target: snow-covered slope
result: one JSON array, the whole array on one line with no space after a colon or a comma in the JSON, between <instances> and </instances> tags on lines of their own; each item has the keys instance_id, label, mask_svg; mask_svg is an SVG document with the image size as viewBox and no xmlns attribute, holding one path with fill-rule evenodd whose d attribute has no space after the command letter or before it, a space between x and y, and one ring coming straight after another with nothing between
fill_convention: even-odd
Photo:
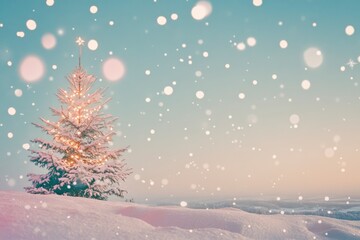
<instances>
[{"instance_id":1,"label":"snow-covered slope","mask_svg":"<svg viewBox=\"0 0 360 240\"><path fill-rule=\"evenodd\" d=\"M216 209L212 210L192 209L177 207L152 207L130 203L110 202L79 198L50 195L34 195L18 192L0 192L0 238L9 240L16 239L85 239L89 240L124 239L162 239L166 240L187 239L239 239L272 239L339 239L344 240L351 239L360 239L360 221L347 221L315 216L263 215L247 213L237 209Z\"/></svg>"}]
</instances>

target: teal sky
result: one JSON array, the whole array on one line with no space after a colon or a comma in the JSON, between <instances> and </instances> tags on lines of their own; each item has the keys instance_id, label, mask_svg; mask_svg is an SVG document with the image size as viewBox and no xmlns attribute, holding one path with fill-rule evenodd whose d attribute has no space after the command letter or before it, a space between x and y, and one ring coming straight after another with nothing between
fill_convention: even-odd
<instances>
[{"instance_id":1,"label":"teal sky","mask_svg":"<svg viewBox=\"0 0 360 240\"><path fill-rule=\"evenodd\" d=\"M68 87L65 78L77 65L78 48L74 40L80 35L86 42L83 48L82 66L99 79L95 87L108 87L107 95L112 97L105 111L119 118L114 145L118 147L130 146L131 151L123 156L134 172L123 186L129 191L127 197L140 202L148 200L173 199L191 200L200 198L221 199L237 197L315 197L359 197L360 118L359 65L349 66L350 59L358 63L360 46L358 13L360 2L356 0L335 1L321 0L263 0L262 6L255 6L252 0L208 0L212 7L211 13L202 20L195 20L191 13L198 1L186 0L161 0L85 1L55 0L51 7L44 1L0 1L0 189L22 191L28 184L26 173L42 171L28 161L28 153L23 146L32 139L47 136L30 123L39 121L39 117L52 118L49 106L60 106L55 95L58 89ZM18 74L22 60L30 55L43 59L46 73L36 82L28 83ZM126 75L117 82L108 81L103 74L103 62L112 57L120 59L126 67ZM313 68L303 57L308 48L316 48L320 56L312 56L316 59L323 58L321 65ZM45 49L41 40L45 34L52 34L56 39L56 45L51 49ZM94 52L87 47L87 41L97 40L98 47ZM31 19L36 22L36 30L27 29L26 22ZM162 16L168 20L165 25L158 24L157 19ZM304 79L312 83L307 90L302 87ZM171 95L164 94L164 89L171 86L173 90ZM288 42L286 49L279 46L281 40ZM205 94L201 100L195 95L200 90ZM90 13L90 6L97 6L98 12ZM247 47L242 51L237 48L241 42ZM15 89L22 89L22 96L16 96ZM17 109L14 115L9 114L9 108ZM346 34L351 25L355 31ZM25 32L23 37L17 36L17 32ZM177 19L173 20L171 14L177 14ZM257 41L255 45L251 43L251 37Z\"/></svg>"}]
</instances>

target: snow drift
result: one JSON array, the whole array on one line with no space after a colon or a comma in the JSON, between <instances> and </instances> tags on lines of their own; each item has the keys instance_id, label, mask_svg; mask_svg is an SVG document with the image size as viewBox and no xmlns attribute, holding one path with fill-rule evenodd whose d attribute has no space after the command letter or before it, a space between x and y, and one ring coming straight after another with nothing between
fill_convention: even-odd
<instances>
[{"instance_id":1,"label":"snow drift","mask_svg":"<svg viewBox=\"0 0 360 240\"><path fill-rule=\"evenodd\" d=\"M179 207L153 207L131 203L111 202L80 198L54 195L35 195L19 192L10 192L0 191L0 239L85 239L89 240L104 239L158 239L171 240L184 239L188 240L193 239L271 239L332 239L351 240L360 239L360 222L334 219L319 216L261 215L254 214L231 208L206 210L202 209L191 209Z\"/></svg>"}]
</instances>

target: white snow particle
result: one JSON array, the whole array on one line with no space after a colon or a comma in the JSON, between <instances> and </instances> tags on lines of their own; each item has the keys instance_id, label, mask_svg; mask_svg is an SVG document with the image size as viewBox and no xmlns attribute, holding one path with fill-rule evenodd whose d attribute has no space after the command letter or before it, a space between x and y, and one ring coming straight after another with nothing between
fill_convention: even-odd
<instances>
[{"instance_id":1,"label":"white snow particle","mask_svg":"<svg viewBox=\"0 0 360 240\"><path fill-rule=\"evenodd\" d=\"M301 85L304 90L308 90L310 88L311 84L309 80L303 80L301 84Z\"/></svg>"},{"instance_id":2,"label":"white snow particle","mask_svg":"<svg viewBox=\"0 0 360 240\"><path fill-rule=\"evenodd\" d=\"M257 7L260 7L263 3L263 1L261 0L253 0L253 5Z\"/></svg>"},{"instance_id":3,"label":"white snow particle","mask_svg":"<svg viewBox=\"0 0 360 240\"><path fill-rule=\"evenodd\" d=\"M27 143L26 143L22 145L23 149L28 150L30 149L30 145Z\"/></svg>"},{"instance_id":4,"label":"white snow particle","mask_svg":"<svg viewBox=\"0 0 360 240\"><path fill-rule=\"evenodd\" d=\"M176 20L178 19L178 15L176 13L172 13L171 15L171 19L175 21Z\"/></svg>"},{"instance_id":5,"label":"white snow particle","mask_svg":"<svg viewBox=\"0 0 360 240\"><path fill-rule=\"evenodd\" d=\"M18 31L16 34L18 37L23 38L25 35L26 34L22 31Z\"/></svg>"},{"instance_id":6,"label":"white snow particle","mask_svg":"<svg viewBox=\"0 0 360 240\"><path fill-rule=\"evenodd\" d=\"M288 42L286 40L282 40L279 42L279 46L283 49L287 48L288 46Z\"/></svg>"},{"instance_id":7,"label":"white snow particle","mask_svg":"<svg viewBox=\"0 0 360 240\"><path fill-rule=\"evenodd\" d=\"M60 36L64 35L65 32L64 29L58 29L57 32L58 35Z\"/></svg>"},{"instance_id":8,"label":"white snow particle","mask_svg":"<svg viewBox=\"0 0 360 240\"><path fill-rule=\"evenodd\" d=\"M205 1L200 1L192 8L191 13L192 17L196 20L202 20L211 14L212 10L212 6L209 2Z\"/></svg>"},{"instance_id":9,"label":"white snow particle","mask_svg":"<svg viewBox=\"0 0 360 240\"><path fill-rule=\"evenodd\" d=\"M16 97L21 97L23 93L21 89L16 89L14 92Z\"/></svg>"},{"instance_id":10,"label":"white snow particle","mask_svg":"<svg viewBox=\"0 0 360 240\"><path fill-rule=\"evenodd\" d=\"M54 0L46 0L46 5L50 7L54 5L55 1L54 3Z\"/></svg>"},{"instance_id":11,"label":"white snow particle","mask_svg":"<svg viewBox=\"0 0 360 240\"><path fill-rule=\"evenodd\" d=\"M91 11L89 12L93 14L97 13L98 9L98 7L94 5L92 6L91 6L89 10Z\"/></svg>"},{"instance_id":12,"label":"white snow particle","mask_svg":"<svg viewBox=\"0 0 360 240\"><path fill-rule=\"evenodd\" d=\"M37 25L35 21L31 19L29 19L26 23L27 28L32 31L36 29Z\"/></svg>"},{"instance_id":13,"label":"white snow particle","mask_svg":"<svg viewBox=\"0 0 360 240\"><path fill-rule=\"evenodd\" d=\"M92 39L88 41L88 45L87 43L89 49L93 51L95 51L98 47L98 42L96 40Z\"/></svg>"},{"instance_id":14,"label":"white snow particle","mask_svg":"<svg viewBox=\"0 0 360 240\"><path fill-rule=\"evenodd\" d=\"M12 107L8 108L8 114L11 115L15 115L16 113L16 109Z\"/></svg>"},{"instance_id":15,"label":"white snow particle","mask_svg":"<svg viewBox=\"0 0 360 240\"><path fill-rule=\"evenodd\" d=\"M167 23L167 19L163 16L159 16L157 19L157 23L162 26L166 24Z\"/></svg>"},{"instance_id":16,"label":"white snow particle","mask_svg":"<svg viewBox=\"0 0 360 240\"><path fill-rule=\"evenodd\" d=\"M196 77L201 77L202 76L202 72L200 71L196 71L195 74Z\"/></svg>"},{"instance_id":17,"label":"white snow particle","mask_svg":"<svg viewBox=\"0 0 360 240\"><path fill-rule=\"evenodd\" d=\"M346 35L351 36L355 33L355 29L352 25L348 25L347 27L346 25L345 31Z\"/></svg>"},{"instance_id":18,"label":"white snow particle","mask_svg":"<svg viewBox=\"0 0 360 240\"><path fill-rule=\"evenodd\" d=\"M145 70L145 74L148 75L152 74L151 73L151 71L149 70Z\"/></svg>"},{"instance_id":19,"label":"white snow particle","mask_svg":"<svg viewBox=\"0 0 360 240\"><path fill-rule=\"evenodd\" d=\"M237 44L237 49L241 51L245 50L246 49L246 45L242 42L241 42Z\"/></svg>"},{"instance_id":20,"label":"white snow particle","mask_svg":"<svg viewBox=\"0 0 360 240\"><path fill-rule=\"evenodd\" d=\"M249 47L254 47L256 44L256 39L254 37L251 37L247 38L247 43Z\"/></svg>"},{"instance_id":21,"label":"white snow particle","mask_svg":"<svg viewBox=\"0 0 360 240\"><path fill-rule=\"evenodd\" d=\"M185 201L181 201L180 204L181 207L186 207L187 206L187 202Z\"/></svg>"},{"instance_id":22,"label":"white snow particle","mask_svg":"<svg viewBox=\"0 0 360 240\"><path fill-rule=\"evenodd\" d=\"M238 98L242 100L245 99L245 94L243 93L239 93L238 97L240 97Z\"/></svg>"},{"instance_id":23,"label":"white snow particle","mask_svg":"<svg viewBox=\"0 0 360 240\"><path fill-rule=\"evenodd\" d=\"M172 95L173 91L173 88L170 86L166 86L163 91L164 91L164 94L170 96L168 95Z\"/></svg>"},{"instance_id":24,"label":"white snow particle","mask_svg":"<svg viewBox=\"0 0 360 240\"><path fill-rule=\"evenodd\" d=\"M10 131L7 135L9 139L13 138L13 133L11 132Z\"/></svg>"},{"instance_id":25,"label":"white snow particle","mask_svg":"<svg viewBox=\"0 0 360 240\"><path fill-rule=\"evenodd\" d=\"M203 91L197 91L196 93L196 97L199 99L203 99L205 94L204 93Z\"/></svg>"}]
</instances>

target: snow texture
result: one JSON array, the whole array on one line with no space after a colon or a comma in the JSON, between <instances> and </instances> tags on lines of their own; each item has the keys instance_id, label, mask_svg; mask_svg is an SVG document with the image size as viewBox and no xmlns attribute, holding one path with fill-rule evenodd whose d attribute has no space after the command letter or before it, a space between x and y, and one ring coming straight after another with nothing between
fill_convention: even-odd
<instances>
[{"instance_id":1,"label":"snow texture","mask_svg":"<svg viewBox=\"0 0 360 240\"><path fill-rule=\"evenodd\" d=\"M279 239L332 239L351 240L360 239L360 222L334 219L319 216L261 215L254 214L231 208L217 209L192 209L180 207L154 207L130 203L102 201L75 197L52 195L35 195L19 192L10 192L0 191L0 239L109 239L161 239L168 240L187 239L235 239L239 240L246 239L272 240Z\"/></svg>"}]
</instances>

